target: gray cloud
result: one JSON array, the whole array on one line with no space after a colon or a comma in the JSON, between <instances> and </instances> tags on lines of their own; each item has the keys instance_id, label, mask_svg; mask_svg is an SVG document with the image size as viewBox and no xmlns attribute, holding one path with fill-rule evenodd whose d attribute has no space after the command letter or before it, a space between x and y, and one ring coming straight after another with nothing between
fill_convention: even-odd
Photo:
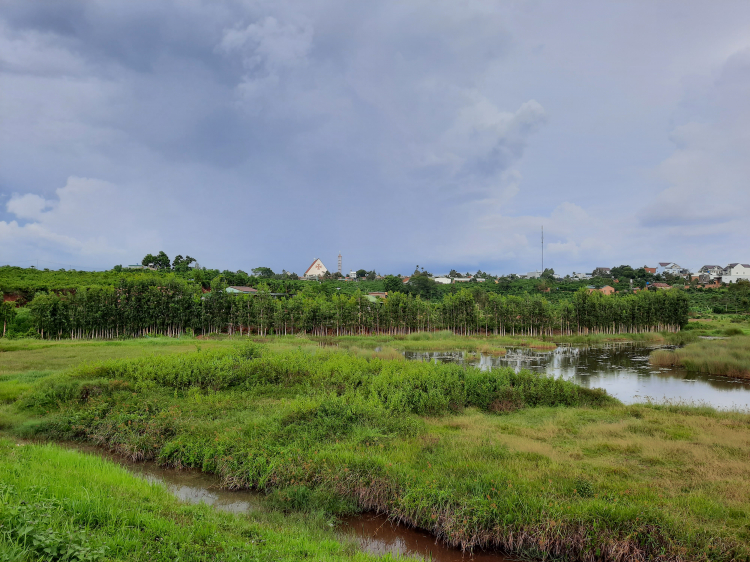
<instances>
[{"instance_id":1,"label":"gray cloud","mask_svg":"<svg viewBox=\"0 0 750 562\"><path fill-rule=\"evenodd\" d=\"M294 0L213 3L133 0L32 2L9 0L0 7L0 194L1 259L12 262L32 255L95 267L136 260L145 252L191 253L207 265L247 269L260 264L299 271L313 258L345 253L350 265L394 271L432 260L431 269L474 266L498 272L531 268L536 262L536 233L542 222L549 228L550 252L564 269L600 265L603 259L641 262L677 258L696 251L694 233L705 227L734 232L739 211L749 208L742 190L747 173L747 42L738 16L730 18L695 1L670 6L636 2L625 9L583 2L574 7L535 2L423 1L405 4ZM644 230L664 244L643 254ZM737 13L750 9L738 1Z\"/></svg>"}]
</instances>

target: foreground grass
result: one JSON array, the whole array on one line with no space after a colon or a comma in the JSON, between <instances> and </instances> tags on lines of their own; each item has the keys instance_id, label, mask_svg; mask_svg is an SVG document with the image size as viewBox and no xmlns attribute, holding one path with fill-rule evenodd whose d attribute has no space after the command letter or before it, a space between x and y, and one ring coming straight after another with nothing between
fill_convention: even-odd
<instances>
[{"instance_id":1,"label":"foreground grass","mask_svg":"<svg viewBox=\"0 0 750 562\"><path fill-rule=\"evenodd\" d=\"M683 348L672 350L656 350L650 354L650 364L657 366L683 366L689 371L740 378L750 379L750 337L744 336L737 336L719 340L703 340L689 344Z\"/></svg>"},{"instance_id":2,"label":"foreground grass","mask_svg":"<svg viewBox=\"0 0 750 562\"><path fill-rule=\"evenodd\" d=\"M0 407L0 426L18 436L81 440L98 444L134 459L154 459L165 465L196 468L218 474L228 488L257 488L269 492L271 501L286 510L344 514L361 509L376 510L428 530L454 545L496 547L530 557L552 556L570 560L744 560L750 538L750 416L704 408L622 405L602 393L531 374L500 370L487 373L457 366L393 361L350 351L304 346L292 351L252 345L229 351L213 351L88 365L35 381L10 404Z\"/></svg>"},{"instance_id":3,"label":"foreground grass","mask_svg":"<svg viewBox=\"0 0 750 562\"><path fill-rule=\"evenodd\" d=\"M124 469L100 458L50 445L19 445L0 438L0 559L7 561L47 560L124 561L170 561L256 560L295 561L307 558L330 561L367 561L375 558L356 552L352 546L345 547L333 539L328 531L276 513L258 513L239 515L219 512L204 505L184 505L175 500L163 486L149 483L131 475Z\"/></svg>"}]
</instances>

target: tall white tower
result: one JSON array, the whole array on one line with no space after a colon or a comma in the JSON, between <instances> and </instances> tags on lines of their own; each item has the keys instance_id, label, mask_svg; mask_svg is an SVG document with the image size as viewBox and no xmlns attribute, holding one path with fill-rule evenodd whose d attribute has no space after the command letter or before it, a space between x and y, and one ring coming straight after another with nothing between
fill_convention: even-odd
<instances>
[{"instance_id":1,"label":"tall white tower","mask_svg":"<svg viewBox=\"0 0 750 562\"><path fill-rule=\"evenodd\" d=\"M342 257L341 253L339 253L338 258L338 273L341 274L342 272Z\"/></svg>"}]
</instances>

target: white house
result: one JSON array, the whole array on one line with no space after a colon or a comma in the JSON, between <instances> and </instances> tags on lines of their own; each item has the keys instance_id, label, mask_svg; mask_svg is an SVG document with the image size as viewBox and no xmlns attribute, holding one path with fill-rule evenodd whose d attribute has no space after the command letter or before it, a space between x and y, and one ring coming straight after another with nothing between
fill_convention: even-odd
<instances>
[{"instance_id":1,"label":"white house","mask_svg":"<svg viewBox=\"0 0 750 562\"><path fill-rule=\"evenodd\" d=\"M302 277L305 279L314 279L318 278L322 276L328 271L320 259L316 258L312 263L310 267L306 270Z\"/></svg>"},{"instance_id":2,"label":"white house","mask_svg":"<svg viewBox=\"0 0 750 562\"><path fill-rule=\"evenodd\" d=\"M436 283L443 284L451 284L453 280L449 277L434 277L433 279Z\"/></svg>"},{"instance_id":3,"label":"white house","mask_svg":"<svg viewBox=\"0 0 750 562\"><path fill-rule=\"evenodd\" d=\"M573 272L572 276L574 279L585 280L591 279L591 274Z\"/></svg>"},{"instance_id":4,"label":"white house","mask_svg":"<svg viewBox=\"0 0 750 562\"><path fill-rule=\"evenodd\" d=\"M657 274L668 274L676 276L682 276L689 275L690 271L686 269L673 262L660 262L657 267Z\"/></svg>"},{"instance_id":5,"label":"white house","mask_svg":"<svg viewBox=\"0 0 750 562\"><path fill-rule=\"evenodd\" d=\"M541 277L542 273L541 271L533 271L535 272L530 272L525 275L525 278L530 279L537 279Z\"/></svg>"},{"instance_id":6,"label":"white house","mask_svg":"<svg viewBox=\"0 0 750 562\"><path fill-rule=\"evenodd\" d=\"M746 280L750 281L750 264L731 263L724 270L721 280L724 283L733 283L739 280Z\"/></svg>"},{"instance_id":7,"label":"white house","mask_svg":"<svg viewBox=\"0 0 750 562\"><path fill-rule=\"evenodd\" d=\"M707 274L711 279L715 279L717 277L721 277L724 273L724 268L718 265L705 265L701 267L698 273L701 274Z\"/></svg>"}]
</instances>

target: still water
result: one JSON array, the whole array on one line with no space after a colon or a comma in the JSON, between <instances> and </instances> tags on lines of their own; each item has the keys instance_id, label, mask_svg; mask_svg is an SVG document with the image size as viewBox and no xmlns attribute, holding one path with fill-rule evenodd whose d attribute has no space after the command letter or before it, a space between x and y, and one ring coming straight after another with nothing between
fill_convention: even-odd
<instances>
[{"instance_id":1,"label":"still water","mask_svg":"<svg viewBox=\"0 0 750 562\"><path fill-rule=\"evenodd\" d=\"M498 554L481 552L464 553L459 549L447 547L427 532L390 522L385 516L366 514L345 518L336 530L339 539L355 541L361 550L378 555L407 556L432 562L507 562L513 559ZM104 457L126 468L130 472L150 482L165 485L171 494L183 501L195 504L202 502L217 509L234 513L248 513L264 509L263 496L259 493L247 490L233 491L221 489L219 480L216 476L195 470L180 470L160 467L152 462L133 462L91 446L75 444L71 446L78 450Z\"/></svg>"},{"instance_id":2,"label":"still water","mask_svg":"<svg viewBox=\"0 0 750 562\"><path fill-rule=\"evenodd\" d=\"M407 360L451 362L474 365L484 369L511 367L517 371L523 369L541 372L554 377L563 377L587 388L604 388L611 395L626 403L651 401L660 402L682 402L713 406L717 408L750 410L750 381L692 373L680 368L660 368L651 366L648 359L650 352L659 347L628 343L618 343L593 346L568 346L549 351L540 351L527 348L507 348L506 356L496 356L468 353L464 351L434 352L405 351Z\"/></svg>"}]
</instances>

